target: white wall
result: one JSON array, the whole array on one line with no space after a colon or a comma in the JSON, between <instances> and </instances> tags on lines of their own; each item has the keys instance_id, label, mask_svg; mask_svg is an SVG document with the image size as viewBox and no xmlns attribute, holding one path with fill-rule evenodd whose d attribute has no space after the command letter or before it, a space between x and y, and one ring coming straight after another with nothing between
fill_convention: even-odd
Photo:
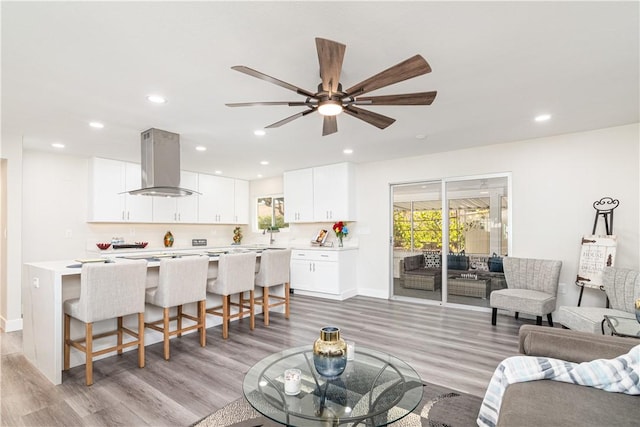
<instances>
[{"instance_id":1,"label":"white wall","mask_svg":"<svg viewBox=\"0 0 640 427\"><path fill-rule=\"evenodd\" d=\"M351 233L345 244L358 245L358 289L360 294L385 298L389 296L390 259L389 240L390 231L389 184L393 183L500 172L512 172L513 187L513 256L561 259L563 263L561 282L567 284L567 295L560 295L559 305L576 305L578 289L573 284L577 268L581 235L590 233L595 213L591 203L604 196L618 198L621 203L615 214L615 232L618 236L617 266L640 269L640 221L639 206L640 124L417 157L357 165L357 198L359 221L351 225ZM88 163L86 159L36 152L21 153L21 148L8 156L8 259L7 284L1 295L7 299L0 306L3 324L21 325L21 301L20 274L23 262L75 258L97 242L120 234L128 241L149 241L151 246L160 246L168 224L86 224ZM176 237L176 245L190 245L190 238L208 238L210 244L231 244L233 225L173 225L169 226ZM276 234L276 244L307 243L320 228L331 228L331 223L292 225L290 232ZM282 178L271 178L250 183L250 210L254 212L256 196L282 194ZM243 226L244 243L267 243L268 238ZM587 291L582 304L601 305L604 301L599 291Z\"/></svg>"},{"instance_id":2,"label":"white wall","mask_svg":"<svg viewBox=\"0 0 640 427\"><path fill-rule=\"evenodd\" d=\"M579 289L574 285L582 235L591 233L595 214L592 203L604 196L620 199L620 206L614 213L614 232L618 235L617 266L638 269L640 265L639 218L639 163L640 151L639 124L587 132L497 145L472 149L359 165L357 194L364 197L358 197L360 240L358 279L358 289L361 294L384 297L389 296L389 262L378 262L390 258L390 237L389 184L394 183L511 171L513 190L512 256L563 260L563 265L560 282L566 284L567 293L559 296L558 305L576 305ZM601 292L586 290L582 305L600 305L605 301Z\"/></svg>"}]
</instances>

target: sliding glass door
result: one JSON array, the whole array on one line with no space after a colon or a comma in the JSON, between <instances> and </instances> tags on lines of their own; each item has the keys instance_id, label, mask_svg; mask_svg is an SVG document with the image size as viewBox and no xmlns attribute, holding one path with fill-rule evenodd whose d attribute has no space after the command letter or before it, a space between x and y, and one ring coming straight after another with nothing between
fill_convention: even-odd
<instances>
[{"instance_id":1,"label":"sliding glass door","mask_svg":"<svg viewBox=\"0 0 640 427\"><path fill-rule=\"evenodd\" d=\"M393 271L392 296L416 298L448 303L488 307L488 297L491 290L505 286L502 273L488 271L491 256L499 257L507 255L509 246L508 228L510 223L509 198L509 174L498 174L478 177L448 179L391 185L391 197L393 208L392 233Z\"/></svg>"}]
</instances>

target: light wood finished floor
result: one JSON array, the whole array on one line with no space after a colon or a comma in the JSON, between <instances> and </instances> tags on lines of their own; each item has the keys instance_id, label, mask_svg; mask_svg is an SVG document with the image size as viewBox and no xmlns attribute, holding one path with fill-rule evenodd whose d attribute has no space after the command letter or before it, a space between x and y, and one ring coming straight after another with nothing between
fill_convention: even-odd
<instances>
[{"instance_id":1,"label":"light wood finished floor","mask_svg":"<svg viewBox=\"0 0 640 427\"><path fill-rule=\"evenodd\" d=\"M171 340L171 361L163 360L161 342L147 347L146 368L138 369L135 351L97 361L94 365L94 385L88 388L84 383L84 366L77 367L64 374L62 385L54 386L29 364L21 353L21 336L19 332L1 334L1 405L0 420L2 426L144 426L187 426L241 396L243 374L258 360L283 348L311 344L318 337L320 328L327 325L340 326L343 337L356 342L356 355L358 346L370 347L391 353L409 363L427 381L482 397L495 366L505 357L517 354L517 333L521 324L533 322L525 319L517 321L510 316L498 316L498 326L491 326L490 313L462 310L402 301L390 301L364 297L355 297L342 302L292 295L290 320L285 320L282 314L273 313L269 328L263 325L261 316L257 317L255 330L250 332L248 319L231 323L229 340L222 340L220 327L208 328L207 347L199 347L196 333Z\"/></svg>"}]
</instances>

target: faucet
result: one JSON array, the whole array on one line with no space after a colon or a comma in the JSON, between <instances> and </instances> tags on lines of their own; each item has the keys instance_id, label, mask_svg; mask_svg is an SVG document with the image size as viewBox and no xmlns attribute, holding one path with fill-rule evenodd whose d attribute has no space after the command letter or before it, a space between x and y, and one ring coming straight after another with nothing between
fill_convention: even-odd
<instances>
[{"instance_id":1,"label":"faucet","mask_svg":"<svg viewBox=\"0 0 640 427\"><path fill-rule=\"evenodd\" d=\"M273 233L279 233L279 228L277 227L271 226L264 228L262 234L265 235L267 231L270 233L270 239L269 244L272 245L275 241L275 239L273 237Z\"/></svg>"}]
</instances>

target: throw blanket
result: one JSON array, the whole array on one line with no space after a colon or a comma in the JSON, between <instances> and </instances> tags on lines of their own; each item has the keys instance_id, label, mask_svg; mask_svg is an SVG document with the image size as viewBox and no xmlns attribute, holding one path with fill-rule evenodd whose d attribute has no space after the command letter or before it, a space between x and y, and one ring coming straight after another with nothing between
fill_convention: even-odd
<instances>
[{"instance_id":1,"label":"throw blanket","mask_svg":"<svg viewBox=\"0 0 640 427\"><path fill-rule=\"evenodd\" d=\"M550 358L526 356L516 356L505 359L496 369L492 377L479 412L477 423L479 427L496 427L503 395L507 386L513 383L544 379L559 381L593 387L607 391L636 395L640 395L640 344L631 349L629 353L610 360L602 359L578 364Z\"/></svg>"}]
</instances>

